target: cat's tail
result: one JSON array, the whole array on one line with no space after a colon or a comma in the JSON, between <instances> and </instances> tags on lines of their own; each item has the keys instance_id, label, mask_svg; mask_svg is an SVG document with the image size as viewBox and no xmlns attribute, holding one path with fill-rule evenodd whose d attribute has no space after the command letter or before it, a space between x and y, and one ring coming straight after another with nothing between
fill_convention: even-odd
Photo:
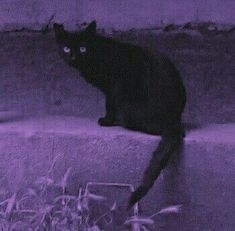
<instances>
[{"instance_id":1,"label":"cat's tail","mask_svg":"<svg viewBox=\"0 0 235 231\"><path fill-rule=\"evenodd\" d=\"M137 202L143 198L148 192L153 185L155 181L158 177L162 169L164 169L169 161L170 158L173 153L179 150L180 151L183 144L184 132L183 132L179 134L171 134L173 133L163 135L157 148L153 153L153 154L148 166L145 171L144 174L143 178L142 183L131 195L129 199L128 208L129 209Z\"/></svg>"}]
</instances>

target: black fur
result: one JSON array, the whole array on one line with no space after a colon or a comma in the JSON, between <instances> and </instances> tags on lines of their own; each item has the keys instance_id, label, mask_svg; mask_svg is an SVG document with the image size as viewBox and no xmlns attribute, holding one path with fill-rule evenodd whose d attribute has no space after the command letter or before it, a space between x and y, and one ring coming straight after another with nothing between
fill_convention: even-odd
<instances>
[{"instance_id":1,"label":"black fur","mask_svg":"<svg viewBox=\"0 0 235 231\"><path fill-rule=\"evenodd\" d=\"M183 112L186 100L185 90L179 73L172 62L166 57L158 53L154 55L145 49L137 46L116 41L113 39L96 34L96 23L94 20L86 29L80 32L73 33L65 31L62 25L54 24L54 29L61 53L64 59L68 64L78 68L83 77L90 83L103 92L106 98L106 116L97 121L102 126L109 126L118 125L130 129L144 132L149 134L160 135L162 138L150 161L149 165L145 171L142 183L131 196L129 202L129 207L131 207L138 201L145 196L154 183L161 171L166 165L171 155L182 143L184 135L184 131L181 121L181 116Z\"/></svg>"}]
</instances>

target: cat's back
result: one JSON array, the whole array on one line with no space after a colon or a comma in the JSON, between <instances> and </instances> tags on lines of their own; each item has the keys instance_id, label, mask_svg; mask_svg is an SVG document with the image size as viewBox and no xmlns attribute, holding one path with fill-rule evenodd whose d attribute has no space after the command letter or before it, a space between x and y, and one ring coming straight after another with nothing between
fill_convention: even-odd
<instances>
[{"instance_id":1,"label":"cat's back","mask_svg":"<svg viewBox=\"0 0 235 231\"><path fill-rule=\"evenodd\" d=\"M167 70L176 71L175 67L172 61L165 54L161 52L156 50L153 52L147 47L142 46L133 44L128 42L121 41L110 37L105 37L101 36L99 41L101 52L108 57L110 61L119 62L123 67L127 67L129 68L134 65L135 69L141 68L148 69L158 71L162 71Z\"/></svg>"},{"instance_id":2,"label":"cat's back","mask_svg":"<svg viewBox=\"0 0 235 231\"><path fill-rule=\"evenodd\" d=\"M153 53L149 48L140 46L130 43L125 42L109 37L97 36L97 48L99 55L100 59L104 65L114 73L116 73L133 76L131 77L135 79L137 78L140 79L144 78L146 82L150 84L157 85L159 81L163 82L170 87L175 87L175 84L181 84L181 78L179 72L172 61L168 57L168 56L161 52L156 50Z\"/></svg>"},{"instance_id":3,"label":"cat's back","mask_svg":"<svg viewBox=\"0 0 235 231\"><path fill-rule=\"evenodd\" d=\"M97 43L97 45L99 48L100 52L103 52L103 55L110 55L117 58L122 58L120 59L125 60L125 58L132 58L132 61L136 60L135 59L144 57L144 55L145 53L143 48L139 46L126 42L121 41L117 39L111 37L107 37L99 35L96 39Z\"/></svg>"}]
</instances>

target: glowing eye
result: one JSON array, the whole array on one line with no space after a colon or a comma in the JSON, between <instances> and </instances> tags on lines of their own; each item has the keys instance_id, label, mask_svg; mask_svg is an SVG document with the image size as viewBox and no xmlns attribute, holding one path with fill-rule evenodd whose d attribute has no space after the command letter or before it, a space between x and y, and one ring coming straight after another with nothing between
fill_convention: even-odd
<instances>
[{"instance_id":1,"label":"glowing eye","mask_svg":"<svg viewBox=\"0 0 235 231\"><path fill-rule=\"evenodd\" d=\"M64 49L63 49L65 53L70 53L70 51L71 51L69 47L64 47Z\"/></svg>"},{"instance_id":2,"label":"glowing eye","mask_svg":"<svg viewBox=\"0 0 235 231\"><path fill-rule=\"evenodd\" d=\"M80 52L82 53L86 52L86 47L80 47Z\"/></svg>"}]
</instances>

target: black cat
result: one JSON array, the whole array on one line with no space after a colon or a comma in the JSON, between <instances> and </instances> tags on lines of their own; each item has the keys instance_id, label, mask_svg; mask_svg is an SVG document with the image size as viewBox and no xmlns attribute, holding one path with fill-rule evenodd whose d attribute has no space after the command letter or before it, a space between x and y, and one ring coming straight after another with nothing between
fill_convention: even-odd
<instances>
[{"instance_id":1,"label":"black cat","mask_svg":"<svg viewBox=\"0 0 235 231\"><path fill-rule=\"evenodd\" d=\"M92 21L82 32L69 32L65 31L63 25L54 23L54 29L57 41L59 45L61 55L68 64L77 68L85 79L104 93L106 100L106 115L98 120L99 125L104 126L109 126L118 125L130 129L161 136L161 140L156 150L155 150L148 166L144 173L142 183L131 196L129 202L129 208L146 195L159 175L161 170L165 167L172 153L182 145L184 136L184 130L181 121L181 116L183 112L186 101L186 93L179 73L172 62L166 57L160 54L154 55L142 48L134 45L116 41L112 38L107 38L96 33L96 22Z\"/></svg>"}]
</instances>

